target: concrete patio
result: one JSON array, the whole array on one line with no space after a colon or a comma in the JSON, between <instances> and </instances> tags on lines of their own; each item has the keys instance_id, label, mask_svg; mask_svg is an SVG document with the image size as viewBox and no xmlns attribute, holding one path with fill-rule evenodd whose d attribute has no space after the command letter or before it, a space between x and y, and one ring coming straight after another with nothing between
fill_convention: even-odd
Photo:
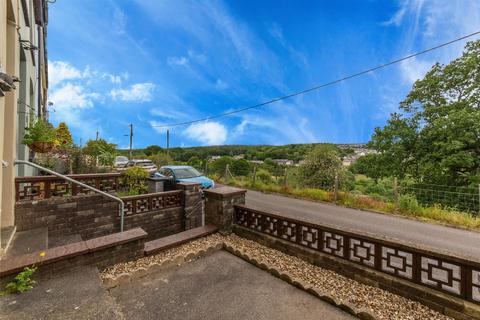
<instances>
[{"instance_id":1,"label":"concrete patio","mask_svg":"<svg viewBox=\"0 0 480 320\"><path fill-rule=\"evenodd\" d=\"M0 298L0 319L296 319L354 319L352 316L304 292L227 252L219 251L187 264L171 267L122 284L110 290L103 287L96 268L86 267L80 271L49 279L38 279L38 285L31 291L21 295L11 295Z\"/></svg>"}]
</instances>

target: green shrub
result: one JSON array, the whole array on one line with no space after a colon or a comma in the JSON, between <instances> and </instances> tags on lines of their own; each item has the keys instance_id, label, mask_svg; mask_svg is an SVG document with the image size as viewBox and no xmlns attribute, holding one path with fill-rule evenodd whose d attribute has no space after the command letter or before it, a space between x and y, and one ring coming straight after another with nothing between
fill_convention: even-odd
<instances>
[{"instance_id":1,"label":"green shrub","mask_svg":"<svg viewBox=\"0 0 480 320\"><path fill-rule=\"evenodd\" d=\"M272 182L272 178L271 173L266 170L262 169L258 169L256 173L256 177L257 181L267 184Z\"/></svg>"},{"instance_id":2,"label":"green shrub","mask_svg":"<svg viewBox=\"0 0 480 320\"><path fill-rule=\"evenodd\" d=\"M423 208L422 207L418 202L415 196L406 194L408 195L401 195L398 200L398 204L400 212L410 213L414 213L421 212Z\"/></svg>"},{"instance_id":3,"label":"green shrub","mask_svg":"<svg viewBox=\"0 0 480 320\"><path fill-rule=\"evenodd\" d=\"M149 173L144 168L138 167L131 167L124 171L123 176L123 185L129 189L127 191L129 195L132 195L146 193L147 191L147 187L144 181L149 177Z\"/></svg>"}]
</instances>

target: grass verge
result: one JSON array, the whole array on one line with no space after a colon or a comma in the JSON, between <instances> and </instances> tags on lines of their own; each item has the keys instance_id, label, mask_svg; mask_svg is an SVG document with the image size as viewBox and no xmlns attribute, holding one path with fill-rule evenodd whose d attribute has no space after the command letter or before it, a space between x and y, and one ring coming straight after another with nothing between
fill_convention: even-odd
<instances>
[{"instance_id":1,"label":"grass verge","mask_svg":"<svg viewBox=\"0 0 480 320\"><path fill-rule=\"evenodd\" d=\"M234 186L251 189L264 192L276 193L304 199L333 203L350 208L372 211L380 213L399 215L419 220L477 231L480 231L480 218L467 213L441 208L439 205L431 207L422 207L414 197L405 195L400 196L398 202L398 207L392 202L379 200L369 196L363 195L358 195L346 192L339 192L336 203L333 192L326 191L321 189L307 188L293 188L272 184L257 183L254 185L248 181L238 179L232 180L225 184Z\"/></svg>"}]
</instances>

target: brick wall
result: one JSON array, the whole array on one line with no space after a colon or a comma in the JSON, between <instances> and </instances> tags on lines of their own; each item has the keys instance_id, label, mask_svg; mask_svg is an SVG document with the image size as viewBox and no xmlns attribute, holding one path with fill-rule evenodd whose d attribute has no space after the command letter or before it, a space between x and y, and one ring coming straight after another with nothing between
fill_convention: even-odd
<instances>
[{"instance_id":1,"label":"brick wall","mask_svg":"<svg viewBox=\"0 0 480 320\"><path fill-rule=\"evenodd\" d=\"M53 275L64 272L78 269L82 267L91 265L103 268L122 262L138 259L144 255L144 246L147 235L145 231L139 228L123 232L79 242L45 250L42 256L37 252L14 257L10 259L4 260L0 267L0 282L4 282L9 281L11 277L26 267L34 265L39 267L38 273L44 275L44 274Z\"/></svg>"},{"instance_id":2,"label":"brick wall","mask_svg":"<svg viewBox=\"0 0 480 320\"><path fill-rule=\"evenodd\" d=\"M120 221L118 203L102 196L92 194L58 198L51 198L42 200L17 202L15 209L15 223L18 231L47 227L50 235L57 236L73 234L80 234L84 240L111 234L120 231ZM124 231L141 226L148 234L148 238L152 239L176 233L184 230L183 221L184 210L182 206L125 216L124 225Z\"/></svg>"},{"instance_id":3,"label":"brick wall","mask_svg":"<svg viewBox=\"0 0 480 320\"><path fill-rule=\"evenodd\" d=\"M227 186L205 191L205 223L214 225L219 228L221 233L227 234L232 232L233 219L234 215L234 206L236 205L245 204L245 198L246 190Z\"/></svg>"},{"instance_id":4,"label":"brick wall","mask_svg":"<svg viewBox=\"0 0 480 320\"><path fill-rule=\"evenodd\" d=\"M201 184L197 183L178 183L176 186L177 189L182 191L184 210L184 229L187 230L198 227L202 226L203 206L202 195L200 191Z\"/></svg>"}]
</instances>

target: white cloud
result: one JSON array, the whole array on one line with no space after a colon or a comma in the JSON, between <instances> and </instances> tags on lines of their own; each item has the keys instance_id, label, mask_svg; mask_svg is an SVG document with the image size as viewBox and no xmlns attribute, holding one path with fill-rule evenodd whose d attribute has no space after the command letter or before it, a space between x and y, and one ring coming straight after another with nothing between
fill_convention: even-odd
<instances>
[{"instance_id":1,"label":"white cloud","mask_svg":"<svg viewBox=\"0 0 480 320\"><path fill-rule=\"evenodd\" d=\"M404 1L400 3L400 7L390 19L382 23L382 25L389 26L391 25L398 26L401 24L405 15L406 14L410 4L410 0L404 0ZM418 2L422 2L424 1L420 1Z\"/></svg>"},{"instance_id":2,"label":"white cloud","mask_svg":"<svg viewBox=\"0 0 480 320\"><path fill-rule=\"evenodd\" d=\"M113 99L117 100L118 99L123 101L127 101L146 102L151 100L153 91L156 86L152 83L139 83L131 85L128 89L113 89L109 92Z\"/></svg>"},{"instance_id":3,"label":"white cloud","mask_svg":"<svg viewBox=\"0 0 480 320\"><path fill-rule=\"evenodd\" d=\"M225 143L227 139L227 128L223 125L217 122L204 122L190 125L183 133L189 138L196 141L209 145L220 145Z\"/></svg>"},{"instance_id":4,"label":"white cloud","mask_svg":"<svg viewBox=\"0 0 480 320\"><path fill-rule=\"evenodd\" d=\"M67 62L61 61L49 61L48 65L49 85L50 87L54 87L58 84L66 80L78 79L84 77L85 73L74 67Z\"/></svg>"},{"instance_id":5,"label":"white cloud","mask_svg":"<svg viewBox=\"0 0 480 320\"><path fill-rule=\"evenodd\" d=\"M81 86L68 83L62 87L51 92L50 97L50 101L54 103L54 109L66 109L73 108L80 109L93 108L93 99L99 97L99 94L95 93L88 93L84 92L84 88Z\"/></svg>"},{"instance_id":6,"label":"white cloud","mask_svg":"<svg viewBox=\"0 0 480 320\"><path fill-rule=\"evenodd\" d=\"M54 103L52 109L51 117L57 122L65 122L73 128L77 129L77 135L80 137L85 138L92 134L97 126L97 120L87 119L86 115L89 114L85 111L94 107L94 100L100 98L99 93L87 92L83 86L70 83L67 83L59 88L55 89L50 93L49 100Z\"/></svg>"},{"instance_id":7,"label":"white cloud","mask_svg":"<svg viewBox=\"0 0 480 320\"><path fill-rule=\"evenodd\" d=\"M429 61L425 61L419 60L414 57L408 60L405 60L400 63L400 67L402 76L405 82L408 84L414 83L417 79L422 79L425 75L430 69L433 63Z\"/></svg>"}]
</instances>

